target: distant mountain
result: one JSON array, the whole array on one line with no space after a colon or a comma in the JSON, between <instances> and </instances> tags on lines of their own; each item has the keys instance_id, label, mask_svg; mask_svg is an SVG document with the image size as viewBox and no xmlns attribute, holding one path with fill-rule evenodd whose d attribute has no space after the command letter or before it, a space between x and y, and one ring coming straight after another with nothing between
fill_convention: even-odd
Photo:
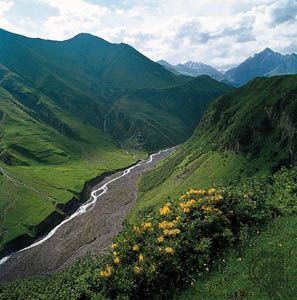
<instances>
[{"instance_id":1,"label":"distant mountain","mask_svg":"<svg viewBox=\"0 0 297 300\"><path fill-rule=\"evenodd\" d=\"M161 60L157 62L164 67L166 69L176 75L181 75L181 73L176 70L175 67L176 66L171 65L171 64L164 60Z\"/></svg>"},{"instance_id":2,"label":"distant mountain","mask_svg":"<svg viewBox=\"0 0 297 300\"><path fill-rule=\"evenodd\" d=\"M198 62L189 61L183 64L172 65L165 61L165 60L161 60L157 62L168 70L174 73L195 77L202 75L207 75L217 80L222 80L223 78L223 74L214 68L209 65Z\"/></svg>"},{"instance_id":3,"label":"distant mountain","mask_svg":"<svg viewBox=\"0 0 297 300\"><path fill-rule=\"evenodd\" d=\"M256 77L266 77L278 75L295 74L297 73L297 54L283 55L279 53L273 51L268 47L261 52L254 55L250 57L238 66L227 71L224 75L225 80L236 86L242 86L250 80Z\"/></svg>"}]
</instances>

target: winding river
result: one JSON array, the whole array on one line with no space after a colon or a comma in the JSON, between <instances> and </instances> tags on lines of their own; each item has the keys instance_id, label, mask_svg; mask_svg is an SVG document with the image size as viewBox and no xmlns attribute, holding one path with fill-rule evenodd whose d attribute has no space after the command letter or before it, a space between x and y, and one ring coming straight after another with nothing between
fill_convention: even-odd
<instances>
[{"instance_id":1,"label":"winding river","mask_svg":"<svg viewBox=\"0 0 297 300\"><path fill-rule=\"evenodd\" d=\"M135 190L137 189L135 182L138 177L144 172L154 167L156 163L174 151L176 147L166 149L150 155L147 160L141 161L135 165L107 179L107 181L100 184L92 190L89 201L84 204L74 213L54 228L45 236L29 246L1 259L0 262L0 269L4 268L11 263L11 267L8 266L9 274L14 273L14 263L16 260L19 267L20 263L19 258L23 255L25 259L23 264L35 262L34 254L30 262L28 255L24 255L25 252L32 252L36 247L41 248L40 251L46 253L46 249L52 249L44 246L47 243L51 244L51 240L55 240L55 236L60 234L62 237L56 237L57 243L62 243L61 247L66 246L65 240L68 236L60 232L71 229L71 233L73 236L72 242L76 244L75 237L80 241L79 235L73 235L74 230L83 231L81 227L77 228L75 223L78 218L85 218L86 222L82 221L79 225L89 225L91 219L96 225L97 223L93 220L102 218L103 219L112 216L113 212L108 215L102 214L100 216L100 210L91 214L97 203L100 203L99 199L108 198L110 202L115 201L114 198L118 198L119 192L121 192L119 201L125 202L125 198L130 199L123 207L124 207L119 215L121 216L119 224L123 221L123 218L131 209L136 200L136 194ZM67 253L67 260L60 259L61 265L87 244L94 242L99 237L93 235L88 240L81 243L74 250L70 250L71 253ZM49 266L33 273L29 272L29 275L44 273L51 270ZM16 274L22 277L27 275L28 272L19 271L17 267ZM120 230L117 225L117 230L113 230L110 236L112 237ZM118 222L115 211L114 223ZM123 203L118 203L117 208L121 208ZM101 249L106 248L106 241L104 240L104 247L98 248ZM63 255L64 251L52 255ZM87 213L90 213L88 218L84 217ZM86 231L89 232L90 230L87 226ZM108 238L108 242L110 242L111 238ZM54 268L58 269L59 265ZM22 270L28 269L23 267ZM129 206L128 210L125 206ZM74 226L70 224L74 222ZM107 198L106 194L110 195ZM108 207L109 202L106 202ZM119 191L114 191L118 189Z\"/></svg>"}]
</instances>

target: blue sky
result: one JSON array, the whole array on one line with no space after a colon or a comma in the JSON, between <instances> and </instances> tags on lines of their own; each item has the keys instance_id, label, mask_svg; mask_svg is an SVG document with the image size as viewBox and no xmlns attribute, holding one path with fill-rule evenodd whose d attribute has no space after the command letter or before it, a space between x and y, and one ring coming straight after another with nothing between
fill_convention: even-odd
<instances>
[{"instance_id":1,"label":"blue sky","mask_svg":"<svg viewBox=\"0 0 297 300\"><path fill-rule=\"evenodd\" d=\"M88 32L106 39L111 42L126 42L154 60L165 59L172 63L184 62L188 60L201 61L222 69L237 64L247 57L267 47L282 53L288 53L297 52L297 0L157 0L32 0L0 0L0 27L7 30L32 37L38 37L59 40L70 38L80 32Z\"/></svg>"}]
</instances>

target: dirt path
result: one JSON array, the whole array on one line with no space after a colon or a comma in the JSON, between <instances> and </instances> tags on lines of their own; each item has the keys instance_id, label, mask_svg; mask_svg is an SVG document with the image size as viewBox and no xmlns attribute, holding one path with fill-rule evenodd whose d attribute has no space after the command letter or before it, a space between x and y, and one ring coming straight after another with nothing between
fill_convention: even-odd
<instances>
[{"instance_id":1,"label":"dirt path","mask_svg":"<svg viewBox=\"0 0 297 300\"><path fill-rule=\"evenodd\" d=\"M55 204L57 203L57 199L56 199L45 193L40 191L37 189L15 178L10 174L9 175L8 171L1 167L0 168L0 173L7 179L13 183L17 185L23 186L24 187L32 191L45 197L49 200Z\"/></svg>"},{"instance_id":2,"label":"dirt path","mask_svg":"<svg viewBox=\"0 0 297 300\"><path fill-rule=\"evenodd\" d=\"M136 180L145 172L151 169L159 162L175 150L171 150L157 154L145 163L143 163L123 172L117 173L105 179L104 181L94 188L92 194L98 197L96 201L91 205L82 213L77 215L70 220L55 230L54 234L48 238L44 237L42 243L37 242L35 246L23 251L18 252L14 254L0 266L0 281L12 280L16 278L49 273L60 269L66 266L79 257L94 253L103 253L108 249L115 234L119 232L124 219L127 214L134 206L137 196L137 191Z\"/></svg>"}]
</instances>

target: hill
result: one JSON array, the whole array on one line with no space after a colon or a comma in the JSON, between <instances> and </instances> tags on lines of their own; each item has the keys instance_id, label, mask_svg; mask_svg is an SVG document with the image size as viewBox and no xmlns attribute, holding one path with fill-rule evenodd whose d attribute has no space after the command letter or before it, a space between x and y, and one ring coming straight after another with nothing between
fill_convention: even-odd
<instances>
[{"instance_id":1,"label":"hill","mask_svg":"<svg viewBox=\"0 0 297 300\"><path fill-rule=\"evenodd\" d=\"M195 90L189 82L193 79L185 76L176 76L126 44L113 44L95 36L83 33L65 41L54 41L29 38L0 30L0 169L0 219L0 249L7 243L24 234L33 239L36 235L36 227L53 214L60 219L65 217L65 213L58 209L59 205L66 205L72 198L77 198L85 182L107 171L125 167L134 162L148 150L155 149L174 144L184 136L183 142L194 129L201 115L197 113L186 126L176 115L176 109L187 112L190 101L184 101L183 96L193 99ZM190 108L203 111L210 100L223 93L226 87L216 82L211 82L207 91L195 105ZM107 115L113 116L113 123L128 141L127 145L133 148L138 147L141 151L125 153L118 144L123 140L111 131L114 137L106 131ZM139 141L135 139L135 132L141 130L143 124L137 125L133 123L134 110L139 108L143 120L148 120L153 113L158 112L149 127L142 131L144 141L139 148ZM163 90L162 96L167 98L167 103L172 102L172 111L165 110L165 103L159 108L157 103L151 104L150 92ZM132 131L126 128L117 114L121 102L130 115L124 118L134 126ZM173 130L169 139L157 145L156 140L162 140L164 136L163 131L173 124L180 130L174 134ZM150 129L154 121L158 122L158 132ZM179 97L170 98L171 88L175 90ZM140 98L136 100L132 97L128 97L139 91ZM197 80L197 87L204 81Z\"/></svg>"},{"instance_id":2,"label":"hill","mask_svg":"<svg viewBox=\"0 0 297 300\"><path fill-rule=\"evenodd\" d=\"M58 220L66 216L57 206L65 204L73 198L77 198L85 182L106 171L124 167L138 159L132 154L126 154L121 151L115 141L102 130L87 123L70 113L60 108L48 97L36 90L23 84L23 79L2 67L0 79L0 161L0 250L8 242L24 234L33 237L37 234L36 227L47 218L56 214L54 219Z\"/></svg>"},{"instance_id":3,"label":"hill","mask_svg":"<svg viewBox=\"0 0 297 300\"><path fill-rule=\"evenodd\" d=\"M0 293L22 299L30 297L67 298L71 292L74 298L105 298L152 299L156 295L161 298L176 299L214 298L231 299L249 298L270 299L273 292L289 298L296 294L294 251L295 247L296 207L296 185L297 171L296 166L290 169L282 168L296 163L296 108L297 74L267 78L258 78L239 89L229 91L211 104L191 138L160 165L143 177L139 187L140 195L136 208L121 232L115 238L110 250L106 256L93 257L80 261L63 271L52 276L29 279L0 286ZM185 295L174 290L187 288L193 286ZM269 275L278 273L277 278Z\"/></svg>"},{"instance_id":4,"label":"hill","mask_svg":"<svg viewBox=\"0 0 297 300\"><path fill-rule=\"evenodd\" d=\"M257 78L242 88L229 92L212 103L191 138L177 151L159 166L144 176L140 185L141 194L136 211L150 210L157 203L168 196L179 194L196 185L203 188L216 184L223 183L227 184L241 177L250 177L256 175L266 175L278 170L281 166L295 163L297 150L296 145L296 115L297 103L296 98L297 84L297 75L288 75L268 78Z\"/></svg>"},{"instance_id":5,"label":"hill","mask_svg":"<svg viewBox=\"0 0 297 300\"><path fill-rule=\"evenodd\" d=\"M157 150L159 148L166 148L183 142L191 135L199 120L211 101L231 89L228 85L218 82L207 76L200 76L184 84L166 88L156 89L140 89L116 101L112 108L106 116L106 130L112 134L117 140L127 147L137 145L140 149L145 148L151 151Z\"/></svg>"},{"instance_id":6,"label":"hill","mask_svg":"<svg viewBox=\"0 0 297 300\"><path fill-rule=\"evenodd\" d=\"M238 66L234 68L227 71L224 75L225 80L226 80L235 86L241 86L248 82L256 77L262 77L266 76L268 77L277 75L296 74L297 72L297 54L283 55L277 52L272 51L269 47L263 50L263 51L252 56L247 59Z\"/></svg>"}]
</instances>

